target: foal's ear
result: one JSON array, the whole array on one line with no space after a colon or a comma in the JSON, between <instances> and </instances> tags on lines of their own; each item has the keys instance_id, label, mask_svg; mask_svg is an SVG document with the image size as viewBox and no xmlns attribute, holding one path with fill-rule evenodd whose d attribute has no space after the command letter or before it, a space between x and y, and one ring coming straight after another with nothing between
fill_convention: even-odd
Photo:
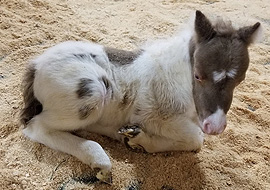
<instances>
[{"instance_id":1,"label":"foal's ear","mask_svg":"<svg viewBox=\"0 0 270 190\"><path fill-rule=\"evenodd\" d=\"M258 22L252 26L248 26L246 27L240 28L237 32L241 40L243 40L248 46L251 43L253 43L257 41L259 41L262 36L262 31L261 27L262 28L260 23Z\"/></svg>"},{"instance_id":2,"label":"foal's ear","mask_svg":"<svg viewBox=\"0 0 270 190\"><path fill-rule=\"evenodd\" d=\"M197 10L196 12L195 23L195 31L197 35L197 41L200 42L209 40L214 37L214 36L216 33L212 26L212 24L210 22L202 12Z\"/></svg>"}]
</instances>

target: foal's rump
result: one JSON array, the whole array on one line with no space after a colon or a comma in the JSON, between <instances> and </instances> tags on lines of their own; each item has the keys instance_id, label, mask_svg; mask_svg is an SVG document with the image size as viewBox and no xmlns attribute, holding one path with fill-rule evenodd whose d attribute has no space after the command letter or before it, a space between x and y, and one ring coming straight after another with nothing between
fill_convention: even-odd
<instances>
[{"instance_id":1,"label":"foal's rump","mask_svg":"<svg viewBox=\"0 0 270 190\"><path fill-rule=\"evenodd\" d=\"M31 91L29 98L25 100L25 105L29 104L29 109L24 109L22 113L23 117L27 116L25 124L36 115L42 111L44 115L58 115L58 118L62 116L63 117L62 121L70 120L86 120L91 114L91 118L95 120L101 114L104 102L108 94L106 86L107 79L108 77L106 72L100 65L103 60L104 64L108 64L108 60L102 46L90 43L80 42L64 42L47 50L44 54L33 60L30 66L32 68L25 74L25 91ZM43 110L32 111L40 107Z\"/></svg>"}]
</instances>

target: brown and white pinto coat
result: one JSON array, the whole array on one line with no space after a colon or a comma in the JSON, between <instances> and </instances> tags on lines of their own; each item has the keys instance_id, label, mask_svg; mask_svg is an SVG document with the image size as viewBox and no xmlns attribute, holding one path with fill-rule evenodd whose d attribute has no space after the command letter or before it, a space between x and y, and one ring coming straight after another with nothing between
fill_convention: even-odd
<instances>
[{"instance_id":1,"label":"brown and white pinto coat","mask_svg":"<svg viewBox=\"0 0 270 190\"><path fill-rule=\"evenodd\" d=\"M236 30L229 24L222 21L212 24L200 11L196 11L194 26L173 37L166 40L161 40L147 46L136 52L123 51L87 42L64 42L49 49L40 56L31 62L24 81L24 98L25 106L21 114L21 121L25 127L23 131L25 135L34 140L55 149L71 154L92 167L101 169L97 176L100 180L108 181L110 177L111 164L109 158L101 146L96 142L79 137L70 132L82 129L111 137L123 141L132 148L142 148L148 152L155 152L177 150L191 151L200 149L203 143L203 132L209 134L220 134L226 128L226 115L231 105L234 88L244 79L249 62L248 47L258 34L260 23Z\"/></svg>"}]
</instances>

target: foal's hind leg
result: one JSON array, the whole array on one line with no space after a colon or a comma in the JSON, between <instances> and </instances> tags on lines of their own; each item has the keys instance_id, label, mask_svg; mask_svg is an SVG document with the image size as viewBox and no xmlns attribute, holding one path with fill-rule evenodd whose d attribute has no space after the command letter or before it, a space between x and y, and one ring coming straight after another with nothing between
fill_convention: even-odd
<instances>
[{"instance_id":1,"label":"foal's hind leg","mask_svg":"<svg viewBox=\"0 0 270 190\"><path fill-rule=\"evenodd\" d=\"M96 168L100 169L99 174L98 172L97 177L102 181L109 183L111 179L110 175L111 165L110 159L99 144L93 141L84 139L67 132L54 129L50 129L44 122L44 118L42 118L43 114L41 114L34 117L30 122L27 127L23 130L24 134L33 140L43 144L57 150L70 154L76 157L84 163L90 165L93 169Z\"/></svg>"}]
</instances>

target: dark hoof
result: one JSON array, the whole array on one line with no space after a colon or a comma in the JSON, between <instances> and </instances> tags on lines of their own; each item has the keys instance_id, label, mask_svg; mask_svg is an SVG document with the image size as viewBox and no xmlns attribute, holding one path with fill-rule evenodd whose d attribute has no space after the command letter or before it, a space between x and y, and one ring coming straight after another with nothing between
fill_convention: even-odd
<instances>
[{"instance_id":1,"label":"dark hoof","mask_svg":"<svg viewBox=\"0 0 270 190\"><path fill-rule=\"evenodd\" d=\"M134 152L138 152L136 153L142 152L146 152L144 148L140 145L131 143L128 137L125 137L124 139L124 143L127 148Z\"/></svg>"},{"instance_id":2,"label":"dark hoof","mask_svg":"<svg viewBox=\"0 0 270 190\"><path fill-rule=\"evenodd\" d=\"M127 137L132 138L136 137L141 131L141 128L137 125L128 125L124 127L123 127L118 130L118 133Z\"/></svg>"},{"instance_id":3,"label":"dark hoof","mask_svg":"<svg viewBox=\"0 0 270 190\"><path fill-rule=\"evenodd\" d=\"M99 171L96 176L97 179L104 183L109 184L111 185L112 183L112 177L111 172L109 172Z\"/></svg>"}]
</instances>

